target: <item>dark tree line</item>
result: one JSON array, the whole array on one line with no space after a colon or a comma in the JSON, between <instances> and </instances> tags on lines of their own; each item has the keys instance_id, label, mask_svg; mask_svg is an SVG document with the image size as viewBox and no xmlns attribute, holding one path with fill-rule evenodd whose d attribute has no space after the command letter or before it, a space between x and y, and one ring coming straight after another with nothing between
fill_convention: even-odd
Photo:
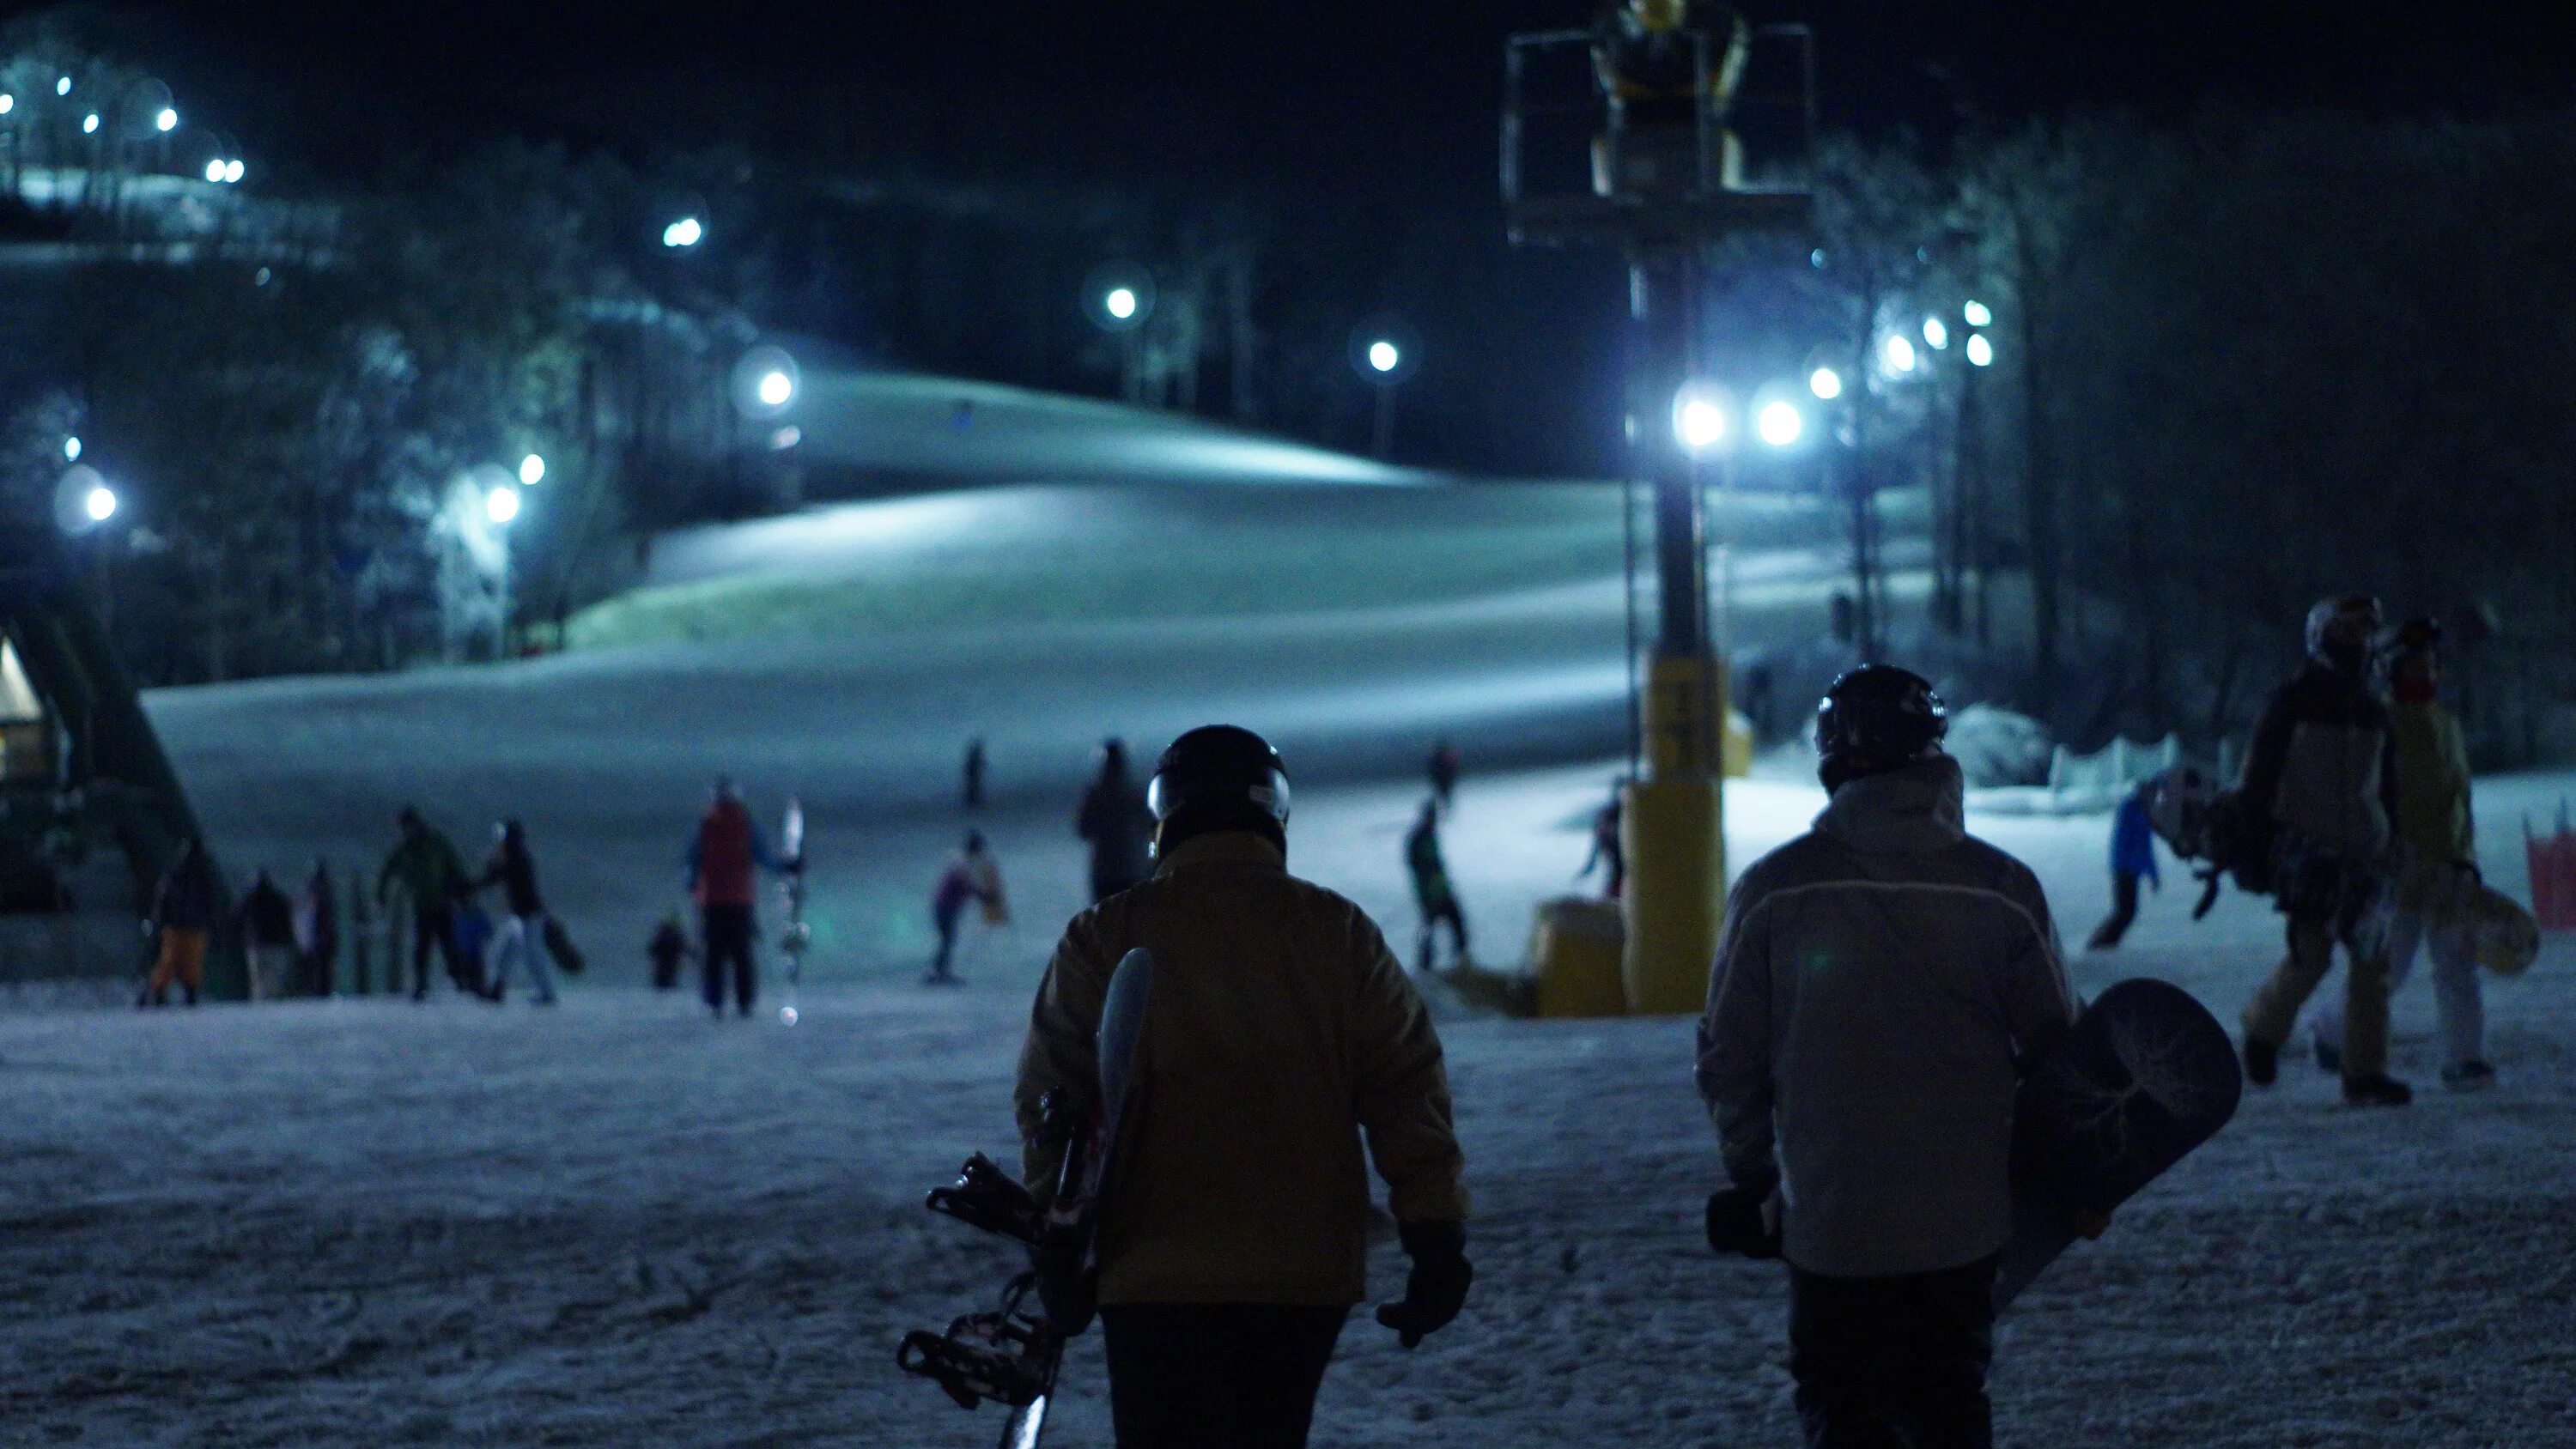
<instances>
[{"instance_id":1,"label":"dark tree line","mask_svg":"<svg viewBox=\"0 0 2576 1449\"><path fill-rule=\"evenodd\" d=\"M1918 646L1955 665L1965 689L2041 712L2070 738L2177 731L2204 743L2243 727L2268 683L2297 658L2300 616L2321 594L2374 591L2397 613L2436 613L2452 624L2479 752L2492 761L2543 753L2576 687L2576 438L2567 404L2576 373L2576 112L2540 111L2477 124L2318 112L2266 116L2213 112L2177 127L2097 116L1970 140L1937 160L1908 145L1830 150L1821 169L1816 257L1771 252L1773 283L1741 289L1736 335L1713 340L1777 374L1829 355L1872 382L1851 410L1861 435L1841 454L1860 494L1910 487L1928 495L1932 608ZM1964 298L1988 305L1993 367L1961 367L1957 346L1892 380L1866 347L1938 314L1956 331ZM1865 580L1872 539L1855 534Z\"/></svg>"}]
</instances>

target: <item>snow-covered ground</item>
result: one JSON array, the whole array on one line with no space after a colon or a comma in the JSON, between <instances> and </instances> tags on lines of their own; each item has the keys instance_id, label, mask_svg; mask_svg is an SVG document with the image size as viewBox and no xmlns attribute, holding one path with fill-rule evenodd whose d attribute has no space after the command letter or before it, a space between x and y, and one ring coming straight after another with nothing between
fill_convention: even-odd
<instances>
[{"instance_id":1,"label":"snow-covered ground","mask_svg":"<svg viewBox=\"0 0 2576 1449\"><path fill-rule=\"evenodd\" d=\"M999 1429L891 1366L900 1331L944 1322L996 1288L1008 1254L918 1204L969 1149L1008 1150L1007 1081L1030 986L1061 910L1071 854L1037 844L1049 811L1022 848L1023 925L975 940L967 987L943 992L855 974L807 991L801 1025L706 1021L685 998L581 988L557 1011L365 1000L176 1012L0 1015L0 1441L167 1445L986 1445ZM2002 1330L1995 1390L2007 1445L2537 1445L2576 1442L2576 964L2557 942L2530 975L2489 989L2501 1089L2380 1114L2340 1109L2327 1080L2299 1069L2033 1289ZM1411 1354L1356 1317L1325 1389L1318 1445L1739 1445L1792 1443L1777 1268L1711 1258L1696 1230L1715 1155L1690 1087L1688 1022L1452 1020L1446 1028L1476 1204L1477 1293L1461 1323ZM1606 764L1470 780L1449 847L1490 956L1514 959L1528 904L1572 873ZM2238 898L2195 927L2173 882L2117 957L2079 962L2082 987L2141 972L2180 980L2229 1017L2276 950L2276 919ZM1410 785L1351 782L1301 796L1296 861L1406 931L1395 841L1415 797ZM2039 870L2070 936L2104 908L2102 818L1977 821ZM2519 892L2518 812L2540 813L2576 780L2527 776L2482 786L2488 873ZM1738 863L1799 827L1820 797L1792 779L1735 786L1729 820ZM1061 1444L1106 1444L1096 1341L1071 1358ZM2397 1069L2430 1085L2429 1002L2420 978L2397 1003ZM1375 1286L1393 1293L1401 1259L1381 1248Z\"/></svg>"}]
</instances>

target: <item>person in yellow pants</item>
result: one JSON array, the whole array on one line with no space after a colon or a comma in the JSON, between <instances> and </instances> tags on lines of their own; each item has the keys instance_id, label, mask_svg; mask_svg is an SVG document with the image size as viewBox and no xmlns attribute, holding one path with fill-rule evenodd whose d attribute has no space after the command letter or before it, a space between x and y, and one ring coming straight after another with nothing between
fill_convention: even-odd
<instances>
[{"instance_id":1,"label":"person in yellow pants","mask_svg":"<svg viewBox=\"0 0 2576 1449\"><path fill-rule=\"evenodd\" d=\"M156 964L136 1006L144 1007L164 1005L170 986L178 984L188 1005L196 1005L203 987L204 963L211 932L223 909L221 885L202 843L193 838L184 841L160 883L146 928L159 936Z\"/></svg>"}]
</instances>

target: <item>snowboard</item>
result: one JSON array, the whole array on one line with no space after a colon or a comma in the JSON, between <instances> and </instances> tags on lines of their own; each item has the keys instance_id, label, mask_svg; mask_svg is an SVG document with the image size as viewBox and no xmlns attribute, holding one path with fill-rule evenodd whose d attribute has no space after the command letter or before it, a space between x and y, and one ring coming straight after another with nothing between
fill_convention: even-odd
<instances>
[{"instance_id":1,"label":"snowboard","mask_svg":"<svg viewBox=\"0 0 2576 1449\"><path fill-rule=\"evenodd\" d=\"M1156 958L1139 947L1123 956L1109 981L1096 1034L1096 1083L1080 1100L1051 1092L1043 1105L1043 1132L1065 1144L1057 1191L1044 1206L981 1153L969 1158L955 1183L928 1194L927 1207L1029 1246L1033 1267L1010 1280L998 1309L958 1318L944 1335L918 1331L906 1335L896 1357L902 1370L936 1380L955 1402L970 1410L988 1399L1012 1408L999 1442L1003 1449L1037 1449L1042 1442L1064 1344L1087 1328L1097 1309L1096 1215L1142 1103L1142 1046Z\"/></svg>"},{"instance_id":2,"label":"snowboard","mask_svg":"<svg viewBox=\"0 0 2576 1449\"><path fill-rule=\"evenodd\" d=\"M2012 1149L2013 1229L1999 1264L1992 1301L2001 1312L2078 1238L2078 1214L2111 1211L2215 1134L2232 1116L2242 1092L2242 1078L2233 1043L2223 1026L2189 993L2169 983L2143 978L2117 982L2093 1001L2064 1040L2025 1078L2016 1095Z\"/></svg>"},{"instance_id":3,"label":"snowboard","mask_svg":"<svg viewBox=\"0 0 2576 1449\"><path fill-rule=\"evenodd\" d=\"M586 958L571 939L567 931L551 913L543 918L542 933L543 947L559 968L570 975L581 975L586 969Z\"/></svg>"},{"instance_id":4,"label":"snowboard","mask_svg":"<svg viewBox=\"0 0 2576 1449\"><path fill-rule=\"evenodd\" d=\"M787 917L780 945L786 959L786 1000L778 1013L783 1024L795 1025L800 1018L801 961L810 941L810 929L804 919L806 888L804 869L805 820L800 801L791 797L784 810L780 832L781 858L785 863L784 893Z\"/></svg>"}]
</instances>

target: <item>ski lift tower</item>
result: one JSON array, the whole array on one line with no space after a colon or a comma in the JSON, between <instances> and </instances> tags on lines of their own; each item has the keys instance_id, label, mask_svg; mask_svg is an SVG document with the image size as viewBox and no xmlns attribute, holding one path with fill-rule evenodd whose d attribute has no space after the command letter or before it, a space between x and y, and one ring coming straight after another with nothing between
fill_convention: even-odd
<instances>
[{"instance_id":1,"label":"ski lift tower","mask_svg":"<svg viewBox=\"0 0 2576 1449\"><path fill-rule=\"evenodd\" d=\"M1685 1013L1701 1008L1725 893L1722 799L1727 683L1711 620L1703 480L1697 453L1705 447L1723 471L1742 420L1696 377L1703 260L1719 240L1750 233L1803 233L1810 217L1815 104L1813 33L1803 25L1750 26L1722 6L1690 13L1684 0L1615 0L1593 28L1519 34L1507 40L1500 185L1514 245L1617 247L1629 272L1630 302L1626 421L1633 477L1652 491L1659 620L1636 710L1644 770L1624 786L1622 828L1628 865L1622 974L1631 1013Z\"/></svg>"}]
</instances>

